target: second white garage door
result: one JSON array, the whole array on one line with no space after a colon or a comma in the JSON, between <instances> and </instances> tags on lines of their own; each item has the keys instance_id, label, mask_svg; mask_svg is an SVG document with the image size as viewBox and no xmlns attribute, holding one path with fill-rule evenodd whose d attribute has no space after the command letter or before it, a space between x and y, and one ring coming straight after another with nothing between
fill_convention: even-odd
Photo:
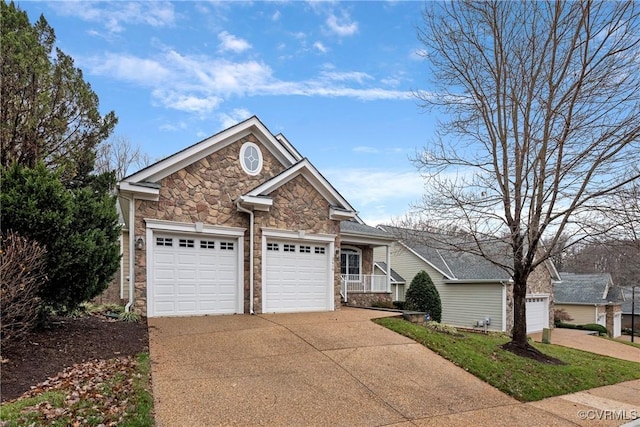
<instances>
[{"instance_id":1,"label":"second white garage door","mask_svg":"<svg viewBox=\"0 0 640 427\"><path fill-rule=\"evenodd\" d=\"M152 275L148 291L149 302L148 309L149 317L217 314L230 314L238 312L238 250L236 241L222 238L169 234L155 234L152 244Z\"/></svg>"},{"instance_id":2,"label":"second white garage door","mask_svg":"<svg viewBox=\"0 0 640 427\"><path fill-rule=\"evenodd\" d=\"M331 309L331 300L333 292L333 282L330 277L329 256L328 245L323 243L303 242L276 240L267 240L264 271L263 312L284 312L322 311Z\"/></svg>"},{"instance_id":3,"label":"second white garage door","mask_svg":"<svg viewBox=\"0 0 640 427\"><path fill-rule=\"evenodd\" d=\"M527 333L532 333L541 331L549 326L548 301L548 297L526 297L526 313Z\"/></svg>"}]
</instances>

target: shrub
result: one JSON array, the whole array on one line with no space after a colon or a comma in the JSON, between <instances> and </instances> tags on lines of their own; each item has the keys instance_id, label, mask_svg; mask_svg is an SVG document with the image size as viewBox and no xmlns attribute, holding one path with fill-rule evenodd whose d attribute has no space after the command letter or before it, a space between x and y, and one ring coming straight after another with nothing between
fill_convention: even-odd
<instances>
[{"instance_id":1,"label":"shrub","mask_svg":"<svg viewBox=\"0 0 640 427\"><path fill-rule=\"evenodd\" d=\"M597 324L593 324L577 325L560 322L556 324L556 327L561 328L571 329L584 330L594 331L599 333L599 335L607 335L607 330L604 326Z\"/></svg>"},{"instance_id":2,"label":"shrub","mask_svg":"<svg viewBox=\"0 0 640 427\"><path fill-rule=\"evenodd\" d=\"M406 294L405 309L425 312L430 315L431 320L441 322L441 302L439 293L428 274L423 270L414 277Z\"/></svg>"},{"instance_id":3,"label":"shrub","mask_svg":"<svg viewBox=\"0 0 640 427\"><path fill-rule=\"evenodd\" d=\"M566 311L565 309L555 309L554 312L554 324L558 325L557 324L565 322L572 321L573 319Z\"/></svg>"},{"instance_id":4,"label":"shrub","mask_svg":"<svg viewBox=\"0 0 640 427\"><path fill-rule=\"evenodd\" d=\"M89 186L70 190L64 187L57 174L49 170L40 162L33 170L17 165L1 169L2 191L0 195L0 211L2 231L13 230L30 239L36 241L47 250L45 257L48 280L39 290L39 296L46 307L60 313L71 312L81 303L97 296L107 287L119 264L119 249L118 244L119 228L115 200L108 192L107 177L96 177Z\"/></svg>"},{"instance_id":5,"label":"shrub","mask_svg":"<svg viewBox=\"0 0 640 427\"><path fill-rule=\"evenodd\" d=\"M403 310L405 309L405 301L393 301L393 304L396 309Z\"/></svg>"},{"instance_id":6,"label":"shrub","mask_svg":"<svg viewBox=\"0 0 640 427\"><path fill-rule=\"evenodd\" d=\"M40 313L41 301L38 295L39 289L46 280L45 269L45 258L46 251L36 242L20 236L12 231L2 237L2 245L0 251L0 282L1 286L0 295L1 317L0 334L3 344L18 341L36 326Z\"/></svg>"}]
</instances>

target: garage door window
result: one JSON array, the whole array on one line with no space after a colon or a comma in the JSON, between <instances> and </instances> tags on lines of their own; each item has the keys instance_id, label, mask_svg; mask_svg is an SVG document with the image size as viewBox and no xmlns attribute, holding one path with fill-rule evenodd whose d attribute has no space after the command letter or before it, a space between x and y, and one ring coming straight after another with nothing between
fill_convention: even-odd
<instances>
[{"instance_id":1,"label":"garage door window","mask_svg":"<svg viewBox=\"0 0 640 427\"><path fill-rule=\"evenodd\" d=\"M193 248L195 245L195 241L192 239L180 239L179 241L179 245L180 247Z\"/></svg>"},{"instance_id":2,"label":"garage door window","mask_svg":"<svg viewBox=\"0 0 640 427\"><path fill-rule=\"evenodd\" d=\"M299 248L299 252L302 253L311 253L311 248L310 246L300 245Z\"/></svg>"},{"instance_id":3,"label":"garage door window","mask_svg":"<svg viewBox=\"0 0 640 427\"><path fill-rule=\"evenodd\" d=\"M325 248L323 247L315 247L314 249L314 253L317 254L325 254Z\"/></svg>"},{"instance_id":4,"label":"garage door window","mask_svg":"<svg viewBox=\"0 0 640 427\"><path fill-rule=\"evenodd\" d=\"M167 238L160 237L156 238L156 245L159 246L169 246L169 247L173 246L172 243L172 238Z\"/></svg>"},{"instance_id":5,"label":"garage door window","mask_svg":"<svg viewBox=\"0 0 640 427\"><path fill-rule=\"evenodd\" d=\"M279 251L279 245L276 243L267 243L267 250L270 251Z\"/></svg>"},{"instance_id":6,"label":"garage door window","mask_svg":"<svg viewBox=\"0 0 640 427\"><path fill-rule=\"evenodd\" d=\"M286 252L295 252L295 245L291 244L283 244L283 251Z\"/></svg>"},{"instance_id":7,"label":"garage door window","mask_svg":"<svg viewBox=\"0 0 640 427\"><path fill-rule=\"evenodd\" d=\"M234 248L234 243L232 242L220 242L220 250L233 250Z\"/></svg>"},{"instance_id":8,"label":"garage door window","mask_svg":"<svg viewBox=\"0 0 640 427\"><path fill-rule=\"evenodd\" d=\"M215 249L215 241L203 240L201 240L200 243L200 247L203 249Z\"/></svg>"}]
</instances>

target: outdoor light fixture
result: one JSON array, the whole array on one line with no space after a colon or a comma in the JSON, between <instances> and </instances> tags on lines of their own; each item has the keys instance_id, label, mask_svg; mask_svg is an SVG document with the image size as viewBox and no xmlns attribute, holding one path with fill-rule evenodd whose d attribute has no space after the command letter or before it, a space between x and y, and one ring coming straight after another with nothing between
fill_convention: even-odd
<instances>
[{"instance_id":1,"label":"outdoor light fixture","mask_svg":"<svg viewBox=\"0 0 640 427\"><path fill-rule=\"evenodd\" d=\"M141 250L144 248L144 240L142 236L138 236L136 239L135 245L136 249Z\"/></svg>"}]
</instances>

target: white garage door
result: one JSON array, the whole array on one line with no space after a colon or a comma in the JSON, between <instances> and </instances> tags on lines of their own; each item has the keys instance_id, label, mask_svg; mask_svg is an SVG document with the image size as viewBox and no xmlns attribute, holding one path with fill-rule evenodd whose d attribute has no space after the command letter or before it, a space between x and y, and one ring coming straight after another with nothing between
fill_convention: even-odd
<instances>
[{"instance_id":1,"label":"white garage door","mask_svg":"<svg viewBox=\"0 0 640 427\"><path fill-rule=\"evenodd\" d=\"M330 256L327 244L276 240L268 240L266 245L264 289L263 294L263 312L293 312L330 310L333 291L333 282L330 278L330 271L329 266Z\"/></svg>"},{"instance_id":2,"label":"white garage door","mask_svg":"<svg viewBox=\"0 0 640 427\"><path fill-rule=\"evenodd\" d=\"M200 237L166 234L154 234L152 253L152 277L148 289L150 299L149 316L201 315L208 314L231 314L237 312L238 292L237 288L238 272L237 241L218 238L212 236Z\"/></svg>"},{"instance_id":3,"label":"white garage door","mask_svg":"<svg viewBox=\"0 0 640 427\"><path fill-rule=\"evenodd\" d=\"M548 327L548 298L544 297L527 297L526 300L527 333L539 332Z\"/></svg>"}]
</instances>

